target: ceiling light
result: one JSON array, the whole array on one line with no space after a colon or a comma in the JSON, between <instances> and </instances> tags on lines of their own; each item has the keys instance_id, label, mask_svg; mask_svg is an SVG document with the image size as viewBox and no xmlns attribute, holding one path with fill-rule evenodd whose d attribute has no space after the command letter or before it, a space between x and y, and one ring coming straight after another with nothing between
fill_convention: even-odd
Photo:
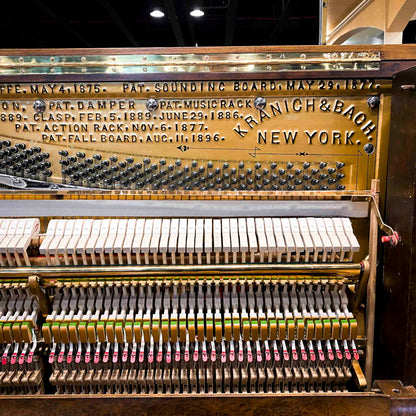
<instances>
[{"instance_id":1,"label":"ceiling light","mask_svg":"<svg viewBox=\"0 0 416 416\"><path fill-rule=\"evenodd\" d=\"M200 17L204 16L204 11L203 11L200 9L195 9L190 12L190 14L191 16L196 17Z\"/></svg>"},{"instance_id":2,"label":"ceiling light","mask_svg":"<svg viewBox=\"0 0 416 416\"><path fill-rule=\"evenodd\" d=\"M150 12L150 16L156 18L161 18L165 16L165 15L162 11L155 9L157 10L154 10Z\"/></svg>"}]
</instances>

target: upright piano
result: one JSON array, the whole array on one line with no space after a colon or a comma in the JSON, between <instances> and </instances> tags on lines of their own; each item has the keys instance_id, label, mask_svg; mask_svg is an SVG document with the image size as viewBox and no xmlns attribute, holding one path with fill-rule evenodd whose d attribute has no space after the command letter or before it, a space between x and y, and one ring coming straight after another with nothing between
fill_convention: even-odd
<instances>
[{"instance_id":1,"label":"upright piano","mask_svg":"<svg viewBox=\"0 0 416 416\"><path fill-rule=\"evenodd\" d=\"M0 60L0 414L147 414L306 414L361 415L412 414L416 412L416 364L414 216L416 144L414 138L416 75L416 48L412 46L344 46L54 50L1 50Z\"/></svg>"}]
</instances>

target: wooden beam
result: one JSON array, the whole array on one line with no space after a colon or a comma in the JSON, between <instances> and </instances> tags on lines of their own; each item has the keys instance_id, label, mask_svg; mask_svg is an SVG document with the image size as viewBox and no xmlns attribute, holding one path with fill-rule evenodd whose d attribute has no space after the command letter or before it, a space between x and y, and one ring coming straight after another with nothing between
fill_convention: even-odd
<instances>
[{"instance_id":1,"label":"wooden beam","mask_svg":"<svg viewBox=\"0 0 416 416\"><path fill-rule=\"evenodd\" d=\"M232 45L235 26L235 19L236 19L239 2L238 0L229 0L227 11L226 24L225 43L226 47Z\"/></svg>"},{"instance_id":2,"label":"wooden beam","mask_svg":"<svg viewBox=\"0 0 416 416\"><path fill-rule=\"evenodd\" d=\"M171 23L178 46L185 46L184 38L183 35L178 18L177 18L174 4L172 0L163 0L164 7L167 12L169 19Z\"/></svg>"},{"instance_id":3,"label":"wooden beam","mask_svg":"<svg viewBox=\"0 0 416 416\"><path fill-rule=\"evenodd\" d=\"M61 26L63 27L87 47L93 47L93 44L82 36L73 26L69 24L63 19L54 11L47 6L43 1L39 0L34 0L34 3L41 9L49 16L54 19L58 21Z\"/></svg>"},{"instance_id":4,"label":"wooden beam","mask_svg":"<svg viewBox=\"0 0 416 416\"><path fill-rule=\"evenodd\" d=\"M385 27L385 32L402 32L415 12L416 10L416 4L415 0L390 0L387 4L386 29Z\"/></svg>"},{"instance_id":5,"label":"wooden beam","mask_svg":"<svg viewBox=\"0 0 416 416\"><path fill-rule=\"evenodd\" d=\"M133 34L131 32L126 25L123 20L107 0L98 0L101 5L107 12L123 34L128 40L130 42L131 46L137 47L139 45Z\"/></svg>"}]
</instances>

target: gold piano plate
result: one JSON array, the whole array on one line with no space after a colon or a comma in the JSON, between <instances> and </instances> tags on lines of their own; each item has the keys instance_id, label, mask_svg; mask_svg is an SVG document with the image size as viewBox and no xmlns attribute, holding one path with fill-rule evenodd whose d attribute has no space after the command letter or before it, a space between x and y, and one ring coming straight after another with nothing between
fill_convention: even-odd
<instances>
[{"instance_id":1,"label":"gold piano plate","mask_svg":"<svg viewBox=\"0 0 416 416\"><path fill-rule=\"evenodd\" d=\"M381 119L377 104L390 89L389 81L375 79L311 80L122 82L13 84L0 85L1 109L0 113L1 127L0 173L4 175L89 189L156 191L227 191L364 190L370 188L370 179L375 178Z\"/></svg>"}]
</instances>

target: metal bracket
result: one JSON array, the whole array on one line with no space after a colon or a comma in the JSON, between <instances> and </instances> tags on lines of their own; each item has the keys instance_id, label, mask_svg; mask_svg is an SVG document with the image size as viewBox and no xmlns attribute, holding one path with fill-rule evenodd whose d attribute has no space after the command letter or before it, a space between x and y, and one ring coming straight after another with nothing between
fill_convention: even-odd
<instances>
[{"instance_id":1,"label":"metal bracket","mask_svg":"<svg viewBox=\"0 0 416 416\"><path fill-rule=\"evenodd\" d=\"M392 227L385 223L384 222L381 216L378 205L374 196L371 196L371 201L370 199L371 206L375 211L376 219L377 217L377 222L379 227L383 232L387 234L387 236L383 236L381 239L382 244L383 243L390 242L391 246L396 246L400 240L400 237L397 231L395 231Z\"/></svg>"},{"instance_id":2,"label":"metal bracket","mask_svg":"<svg viewBox=\"0 0 416 416\"><path fill-rule=\"evenodd\" d=\"M75 190L88 190L89 188L70 185L64 184L60 184L37 180L23 178L5 174L0 174L0 185L4 185L15 189L26 190L48 190L57 191L62 189Z\"/></svg>"},{"instance_id":3,"label":"metal bracket","mask_svg":"<svg viewBox=\"0 0 416 416\"><path fill-rule=\"evenodd\" d=\"M374 386L373 391L380 392L391 397L395 399L401 400L405 399L415 401L416 399L416 388L410 385L408 386L404 386L401 381L397 380L374 380Z\"/></svg>"},{"instance_id":4,"label":"metal bracket","mask_svg":"<svg viewBox=\"0 0 416 416\"><path fill-rule=\"evenodd\" d=\"M28 277L28 281L29 291L37 298L39 305L40 310L42 314L47 315L49 312L49 300L46 294L42 289L41 286L41 282L42 282L41 278L35 275L32 275Z\"/></svg>"}]
</instances>

